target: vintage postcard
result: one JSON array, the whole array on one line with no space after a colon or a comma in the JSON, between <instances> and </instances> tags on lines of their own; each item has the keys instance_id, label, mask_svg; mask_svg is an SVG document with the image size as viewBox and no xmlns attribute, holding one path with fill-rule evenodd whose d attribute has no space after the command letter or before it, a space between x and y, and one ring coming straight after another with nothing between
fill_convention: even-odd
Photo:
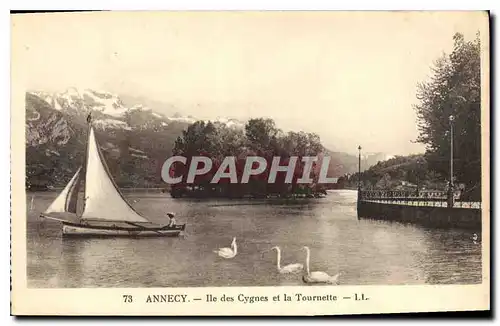
<instances>
[{"instance_id":1,"label":"vintage postcard","mask_svg":"<svg viewBox=\"0 0 500 326\"><path fill-rule=\"evenodd\" d=\"M310 11L306 12L207 12L113 12L32 13L11 15L12 155L12 315L327 315L490 310L490 156L489 13L480 11L361 12Z\"/></svg>"}]
</instances>

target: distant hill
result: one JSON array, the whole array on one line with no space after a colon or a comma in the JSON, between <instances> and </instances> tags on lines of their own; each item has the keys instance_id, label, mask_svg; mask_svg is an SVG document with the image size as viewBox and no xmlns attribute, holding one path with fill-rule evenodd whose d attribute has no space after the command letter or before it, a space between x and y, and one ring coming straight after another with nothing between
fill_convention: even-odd
<instances>
[{"instance_id":1,"label":"distant hill","mask_svg":"<svg viewBox=\"0 0 500 326\"><path fill-rule=\"evenodd\" d=\"M338 162L337 168L332 166L330 169L331 172L338 176L342 175L347 174L357 173L359 168L358 166L359 162L358 156L342 152L327 150L329 149L325 149L326 153L332 157L332 162ZM386 159L387 155L383 153L371 153L367 154L363 154L361 157L361 172L366 170L377 163Z\"/></svg>"},{"instance_id":2,"label":"distant hill","mask_svg":"<svg viewBox=\"0 0 500 326\"><path fill-rule=\"evenodd\" d=\"M162 103L154 101L145 101L139 104L139 98L127 97L125 104L122 98L108 92L85 89L71 88L61 93L36 92L26 92L26 176L28 185L37 186L61 186L65 185L83 161L87 131L86 117L91 111L96 133L111 173L120 187L162 187L167 185L161 180L161 167L166 158L170 156L176 138L191 124L199 119L175 113L169 116L159 113ZM334 177L356 172L358 168L358 156L325 150L332 158L329 175ZM233 128L244 128L245 121L220 117L213 120ZM383 154L372 154L362 158L363 169L376 163ZM171 106L168 110L174 111L175 107Z\"/></svg>"},{"instance_id":3,"label":"distant hill","mask_svg":"<svg viewBox=\"0 0 500 326\"><path fill-rule=\"evenodd\" d=\"M415 154L406 156L396 156L387 160L381 161L362 172L360 179L364 189L377 189L394 190L398 189L403 190L416 189L417 187L421 190L426 189L431 190L444 189L445 184L440 176L429 170L424 154ZM339 182L339 187L349 188L353 188L357 187L358 181L358 176L356 172L355 174L343 176Z\"/></svg>"},{"instance_id":4,"label":"distant hill","mask_svg":"<svg viewBox=\"0 0 500 326\"><path fill-rule=\"evenodd\" d=\"M86 117L91 111L97 136L112 174L120 186L144 186L161 185L160 169L165 159L169 156L175 140L180 133L188 126L189 122L181 118L169 118L140 105L129 108L124 106L119 98L109 93L90 90L82 90L71 89L65 92L56 94L38 92L26 93L26 153L27 183L32 184L40 184L58 186L64 185L82 163L87 133Z\"/></svg>"}]
</instances>

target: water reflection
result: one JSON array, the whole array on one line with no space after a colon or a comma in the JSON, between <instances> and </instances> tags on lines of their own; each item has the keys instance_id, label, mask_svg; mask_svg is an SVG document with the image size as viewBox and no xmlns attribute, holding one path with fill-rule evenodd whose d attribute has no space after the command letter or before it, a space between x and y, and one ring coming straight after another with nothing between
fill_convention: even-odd
<instances>
[{"instance_id":1,"label":"water reflection","mask_svg":"<svg viewBox=\"0 0 500 326\"><path fill-rule=\"evenodd\" d=\"M426 281L429 283L452 284L459 282L466 283L475 283L480 282L477 275L467 272L471 270L481 269L481 243L480 239L474 240L474 232L459 230L448 230L447 233L437 233L427 229L422 240L427 249L420 258L420 263L426 274Z\"/></svg>"},{"instance_id":2,"label":"water reflection","mask_svg":"<svg viewBox=\"0 0 500 326\"><path fill-rule=\"evenodd\" d=\"M28 214L28 286L39 287L147 287L302 285L301 276L285 276L276 272L276 252L263 252L278 244L282 250L282 263L305 263L306 254L301 248L306 245L311 249L311 269L324 271L332 275L343 271L341 284L409 284L476 283L481 281L481 242L471 240L473 235L461 230L431 230L411 225L356 219L356 193L348 192L332 192L327 198L292 204L277 202L174 200L163 195L151 196L127 195L135 200L135 208L155 222L165 222L166 211L176 211L178 223L188 223L186 238L168 238L62 239L59 224L51 221L40 222L36 215L50 204L51 196L36 196L34 205L36 209ZM216 248L229 246L233 237L237 237L238 255L229 261L219 257L212 252Z\"/></svg>"},{"instance_id":3,"label":"water reflection","mask_svg":"<svg viewBox=\"0 0 500 326\"><path fill-rule=\"evenodd\" d=\"M84 252L83 248L85 245L85 241L78 241L66 240L61 242L62 250L61 259L62 271L60 272L62 281L67 282L66 286L70 286L79 287L83 285L79 283L79 280L82 280L85 273L82 264L82 253Z\"/></svg>"}]
</instances>

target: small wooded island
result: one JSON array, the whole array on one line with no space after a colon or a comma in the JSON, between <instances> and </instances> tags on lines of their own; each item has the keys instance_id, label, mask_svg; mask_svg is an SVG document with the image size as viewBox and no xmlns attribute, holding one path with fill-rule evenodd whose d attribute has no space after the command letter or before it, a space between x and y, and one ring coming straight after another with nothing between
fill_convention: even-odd
<instances>
[{"instance_id":1,"label":"small wooded island","mask_svg":"<svg viewBox=\"0 0 500 326\"><path fill-rule=\"evenodd\" d=\"M314 162L309 175L312 182L306 183L297 182L304 174L305 163L301 161L303 157L312 156L323 158L326 151L321 142L319 136L313 133L297 132L291 132L285 133L278 129L272 119L257 118L249 120L246 124L244 130L209 122L199 121L191 125L177 138L173 150L173 155L187 157L187 164L172 164L170 171L171 177L182 177L182 182L170 185L170 193L173 198L186 197L208 198L213 197L236 198L318 198L326 195L326 189L331 188L331 184L317 182L320 175L320 162ZM247 157L256 156L263 158L268 162L266 169L260 174L250 176L247 183L231 183L229 178L222 178L216 183L211 182L221 163L228 156L235 157L236 175L241 180ZM193 183L188 183L186 179L191 159L197 156L204 156L210 158L213 163L212 168L206 173L202 175L197 175ZM287 166L292 155L298 157L291 182L286 182L286 172L278 172L274 183L268 180L273 158L279 157L281 166ZM328 170L328 177L335 177L335 162L330 162Z\"/></svg>"}]
</instances>

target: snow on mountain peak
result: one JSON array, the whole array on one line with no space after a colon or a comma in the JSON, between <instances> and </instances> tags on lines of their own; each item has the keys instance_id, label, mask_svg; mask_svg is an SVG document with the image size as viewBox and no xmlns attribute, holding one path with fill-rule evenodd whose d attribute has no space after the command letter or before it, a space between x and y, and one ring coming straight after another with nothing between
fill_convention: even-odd
<instances>
[{"instance_id":1,"label":"snow on mountain peak","mask_svg":"<svg viewBox=\"0 0 500 326\"><path fill-rule=\"evenodd\" d=\"M83 100L87 100L87 102L91 101L93 105L93 109L101 112L104 114L109 115L115 117L124 117L129 110L129 108L125 107L119 97L110 93L106 92L102 92L86 89L82 96Z\"/></svg>"},{"instance_id":2,"label":"snow on mountain peak","mask_svg":"<svg viewBox=\"0 0 500 326\"><path fill-rule=\"evenodd\" d=\"M197 121L198 120L190 116L181 116L175 115L177 116L170 117L166 118L171 121L175 121L189 123L193 123Z\"/></svg>"},{"instance_id":3,"label":"snow on mountain peak","mask_svg":"<svg viewBox=\"0 0 500 326\"><path fill-rule=\"evenodd\" d=\"M105 91L98 91L90 89L80 89L73 87L71 87L62 92L56 93L52 93L40 91L31 92L32 94L37 96L45 101L55 109L60 111L69 109L86 111L90 109L117 118L123 118L127 112L132 109L126 107L118 96ZM142 111L147 109L141 107Z\"/></svg>"},{"instance_id":4,"label":"snow on mountain peak","mask_svg":"<svg viewBox=\"0 0 500 326\"><path fill-rule=\"evenodd\" d=\"M244 128L245 124L245 122L232 118L221 117L217 117L214 121L219 123L224 124L228 127L233 128Z\"/></svg>"},{"instance_id":5,"label":"snow on mountain peak","mask_svg":"<svg viewBox=\"0 0 500 326\"><path fill-rule=\"evenodd\" d=\"M60 111L73 110L82 111L86 114L88 110L95 111L102 113L105 117L96 117L95 121L97 126L101 128L116 128L125 129L130 128L125 119L129 113L142 112L148 114L153 121L159 122L161 126L165 127L171 122L177 122L191 124L201 119L188 115L184 115L176 113L169 117L153 111L149 108L139 104L129 107L125 106L119 96L106 91L89 89L90 88L80 89L72 87L58 93L53 93L41 91L34 91L30 92L46 102L54 109ZM246 123L236 119L223 117L218 117L214 119L202 120L206 122L210 121L222 124L232 128L243 128Z\"/></svg>"},{"instance_id":6,"label":"snow on mountain peak","mask_svg":"<svg viewBox=\"0 0 500 326\"><path fill-rule=\"evenodd\" d=\"M112 119L103 119L99 120L94 120L94 125L99 128L102 129L107 129L109 128L114 129L118 129L131 130L130 126L125 122L120 120Z\"/></svg>"}]
</instances>

